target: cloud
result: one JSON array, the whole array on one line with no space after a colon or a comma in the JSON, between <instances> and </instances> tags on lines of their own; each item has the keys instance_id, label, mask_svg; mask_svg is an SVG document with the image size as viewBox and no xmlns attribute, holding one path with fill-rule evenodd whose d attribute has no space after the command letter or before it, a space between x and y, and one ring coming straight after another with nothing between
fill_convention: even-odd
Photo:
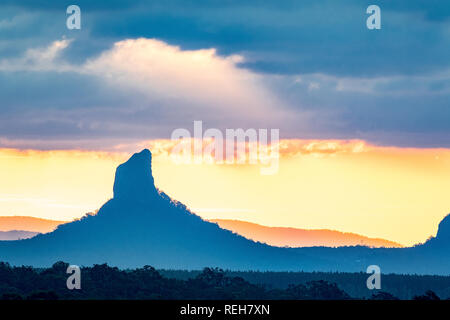
<instances>
[{"instance_id":1,"label":"cloud","mask_svg":"<svg viewBox=\"0 0 450 320\"><path fill-rule=\"evenodd\" d=\"M293 105L305 112L311 112L314 123L314 134L302 138L343 139L365 139L377 144L405 146L428 147L449 146L450 124L450 111L447 106L450 98L450 69L444 69L421 75L399 75L367 77L359 77L339 76L320 73L278 77L273 83L273 87ZM301 105L296 105L295 101L301 101ZM316 83L314 90L310 88Z\"/></svg>"},{"instance_id":2,"label":"cloud","mask_svg":"<svg viewBox=\"0 0 450 320\"><path fill-rule=\"evenodd\" d=\"M16 58L4 59L0 60L0 71L8 72L29 71L56 71L60 72L65 71L73 71L74 68L61 61L57 61L63 50L70 46L71 40L63 39L64 40L53 41L48 47L28 49L22 57Z\"/></svg>"},{"instance_id":3,"label":"cloud","mask_svg":"<svg viewBox=\"0 0 450 320\"><path fill-rule=\"evenodd\" d=\"M299 120L266 84L264 77L239 66L244 58L238 55L220 56L215 49L185 50L159 40L141 38L120 41L97 56L78 64L71 63L65 59L65 51L70 49L71 40L66 39L55 41L46 47L27 49L22 56L0 59L0 81L19 77L21 86L32 78L35 87L25 96L17 95L10 90L5 93L5 108L1 111L11 119L3 124L3 146L29 145L32 139L39 144L46 137L51 140L58 139L59 143L49 142L49 146L60 145L71 138L86 146L84 140L101 140L96 144L109 143L105 148L109 148L111 140L123 141L157 137L169 137L173 129L181 127L191 127L194 120L203 120L209 127L222 128L264 128L279 127L288 117ZM57 88L42 87L42 77L52 81ZM35 95L34 99L26 98ZM25 127L17 133L21 126Z\"/></svg>"},{"instance_id":4,"label":"cloud","mask_svg":"<svg viewBox=\"0 0 450 320\"><path fill-rule=\"evenodd\" d=\"M98 57L90 60L82 67L82 71L102 78L112 86L140 92L152 100L165 98L170 101L170 108L176 109L185 107L186 103L195 110L199 108L212 112L219 111L224 112L235 118L260 118L266 120L281 116L283 108L281 101L277 99L263 83L262 78L251 71L238 67L239 63L243 62L244 58L238 55L220 56L215 49L183 50L179 47L170 45L160 40L140 38L121 41L114 44L113 48L103 53Z\"/></svg>"},{"instance_id":5,"label":"cloud","mask_svg":"<svg viewBox=\"0 0 450 320\"><path fill-rule=\"evenodd\" d=\"M281 139L278 143L278 148L279 156L283 158L289 158L308 155L319 156L331 156L339 154L354 154L366 152L378 148L363 140L314 140L292 139ZM194 143L194 139L185 139L181 143L179 140L161 139L155 140L148 140L133 144L128 145L124 144L115 146L117 151L131 151L145 148L149 148L154 156L169 159L173 148L182 143L186 143L192 146ZM236 149L236 158L248 159L250 146L247 142L246 148L240 149ZM210 150L206 148L213 143L212 139L202 141L202 150ZM275 148L269 140L269 154L273 153ZM184 155L189 159L194 156L194 151L191 146L191 155ZM205 163L213 160L215 158L207 156Z\"/></svg>"},{"instance_id":6,"label":"cloud","mask_svg":"<svg viewBox=\"0 0 450 320\"><path fill-rule=\"evenodd\" d=\"M389 94L400 95L438 93L450 94L450 68L423 75L400 75L373 77L340 77L328 74L314 73L316 74L301 74L290 77L291 81L298 87L306 87L308 91L316 90L323 88L344 93L359 93L378 96Z\"/></svg>"},{"instance_id":7,"label":"cloud","mask_svg":"<svg viewBox=\"0 0 450 320\"><path fill-rule=\"evenodd\" d=\"M97 77L116 90L126 91L131 95L138 92L153 102L159 101L175 110L188 106L194 108L201 108L209 110L224 111L238 118L248 117L266 119L280 118L283 113L283 102L277 98L263 82L263 78L255 73L239 67L238 64L243 62L244 58L240 55L220 56L214 48L197 50L183 50L179 47L170 45L160 40L140 38L141 39L129 39L118 42L110 49L80 65L71 64L60 58L63 51L68 48L72 40L65 39L52 42L48 47L28 49L22 57L0 60L0 71L9 72L31 71L38 72L67 72Z\"/></svg>"},{"instance_id":8,"label":"cloud","mask_svg":"<svg viewBox=\"0 0 450 320\"><path fill-rule=\"evenodd\" d=\"M359 140L313 140L291 139L280 140L280 154L283 156L290 157L304 155L332 155L346 153L361 153L369 150L375 148L365 141Z\"/></svg>"},{"instance_id":9,"label":"cloud","mask_svg":"<svg viewBox=\"0 0 450 320\"><path fill-rule=\"evenodd\" d=\"M245 57L241 55L219 55L216 49L185 50L160 40L140 38L120 41L98 55L80 63L69 62L66 54L77 43L70 38L52 42L47 47L29 48L20 56L0 59L0 92L3 98L3 107L0 112L2 146L23 147L41 146L45 149L82 147L109 149L118 144L126 144L151 138L167 138L175 128L191 128L194 120L202 120L208 128L280 128L281 137L312 139L365 139L380 144L412 146L449 146L446 132L450 132L447 103L450 85L449 72L444 70L426 75L408 76L404 75L377 77L340 77L327 74L300 74L295 76L258 74L242 67ZM27 94L22 94L25 86Z\"/></svg>"},{"instance_id":10,"label":"cloud","mask_svg":"<svg viewBox=\"0 0 450 320\"><path fill-rule=\"evenodd\" d=\"M358 0L324 1L318 7L315 1L207 1L201 5L178 0L158 1L80 1L83 22L81 30L66 30L66 5L56 1L39 4L33 1L6 1L0 3L0 60L8 61L0 67L10 72L0 72L0 95L3 99L0 114L0 135L11 140L44 139L65 141L78 139L83 145L87 139L106 139L143 140L148 138L167 137L174 128L191 127L193 120L202 120L210 127L277 127L284 137L335 139L366 139L376 144L411 146L450 146L449 80L450 60L450 5L444 1L432 0L426 3L419 0L379 1L382 12L382 30L368 31L365 25L367 5ZM73 39L65 49L42 47L45 42L68 38ZM193 55L199 55L214 66L215 73L192 60ZM157 52L158 63L136 52ZM140 63L131 66L126 60L128 55ZM174 62L173 67L165 62L169 56ZM40 72L29 73L32 64ZM293 79L300 77L304 82L294 83Z\"/></svg>"}]
</instances>

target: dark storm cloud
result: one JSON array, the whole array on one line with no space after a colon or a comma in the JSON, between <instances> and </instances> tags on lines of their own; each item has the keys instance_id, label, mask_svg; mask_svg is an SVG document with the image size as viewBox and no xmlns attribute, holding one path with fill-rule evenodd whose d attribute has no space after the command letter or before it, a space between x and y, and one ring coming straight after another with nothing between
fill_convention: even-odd
<instances>
[{"instance_id":1,"label":"dark storm cloud","mask_svg":"<svg viewBox=\"0 0 450 320\"><path fill-rule=\"evenodd\" d=\"M219 48L222 53L246 52L253 60L247 62L246 66L262 72L291 74L317 72L347 74L385 74L426 72L449 66L450 42L449 31L450 3L436 0L426 1L392 1L382 0L375 2L382 8L382 30L376 32L367 30L365 23L367 16L365 9L373 2L356 0L336 1L195 1L93 1L81 0L75 2L81 7L83 15L83 26L99 42L112 41L126 37L140 37L159 38L189 48L197 49L209 46ZM64 1L6 1L2 5L23 12L28 10L42 13L41 21L44 25L36 28L36 23L30 23L28 33L36 32L36 37L45 37L45 25L55 25L52 31L73 35L77 33L64 31L65 8L68 4ZM105 46L86 43L90 49L78 54L96 53ZM25 23L18 29L25 29Z\"/></svg>"},{"instance_id":2,"label":"dark storm cloud","mask_svg":"<svg viewBox=\"0 0 450 320\"><path fill-rule=\"evenodd\" d=\"M74 40L70 47L62 52L62 59L74 65L81 64L107 50L116 42L128 38L155 38L185 49L217 48L220 55L241 54L246 58L240 66L264 75L274 92L287 101L294 112L308 112L311 117L307 134L324 137L366 137L378 143L389 144L431 146L449 146L450 118L448 102L450 98L450 5L448 1L432 0L362 1L358 0L272 1L127 1L123 0L103 1L20 1L4 0L0 5L0 60L16 58L31 48L48 46L51 42L66 37ZM153 101L148 111L138 111L141 102L136 95L112 90L98 79L86 75L49 71L0 73L0 137L19 138L34 136L54 137L124 135L143 137L147 134L158 135L155 130L144 129L146 125L165 123L171 128L181 123L180 118L189 114L172 114L163 110L164 102ZM380 5L382 12L382 30L371 31L366 28L366 7L371 4ZM80 5L82 12L82 30L67 30L65 8L71 4ZM304 135L306 131L287 126L280 131L292 136ZM159 131L159 136L166 135L169 130L165 128ZM137 112L122 113L124 106ZM294 81L299 75L301 82Z\"/></svg>"}]
</instances>

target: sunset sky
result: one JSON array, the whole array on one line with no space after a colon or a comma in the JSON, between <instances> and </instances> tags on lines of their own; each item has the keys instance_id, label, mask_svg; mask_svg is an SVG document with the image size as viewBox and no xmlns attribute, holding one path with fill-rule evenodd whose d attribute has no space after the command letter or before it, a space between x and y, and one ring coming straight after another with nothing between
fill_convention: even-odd
<instances>
[{"instance_id":1,"label":"sunset sky","mask_svg":"<svg viewBox=\"0 0 450 320\"><path fill-rule=\"evenodd\" d=\"M273 175L260 175L259 165L193 164L175 164L161 146L167 141L154 141L147 144L150 148L159 142L159 148L155 148L153 166L156 185L172 197L184 203L205 219L219 218L245 220L265 225L317 229L326 228L383 238L407 245L422 242L436 233L438 223L449 212L448 193L450 186L450 149L405 149L390 147L375 147L358 142L334 141L287 141L283 139L279 172ZM2 173L2 183L0 187L0 215L28 215L59 220L71 220L98 209L107 199L111 198L115 167L130 156L125 153L111 153L68 151L24 151L1 149L0 154L0 167L9 169Z\"/></svg>"},{"instance_id":2,"label":"sunset sky","mask_svg":"<svg viewBox=\"0 0 450 320\"><path fill-rule=\"evenodd\" d=\"M50 0L38 6L32 1L4 0L0 5L0 215L25 215L69 221L97 209L111 196L115 167L135 152L149 147L154 155L154 175L157 186L205 218L241 219L270 226L332 229L392 240L407 245L422 242L436 233L438 223L450 210L450 58L450 5L440 0L426 7L420 0L377 1L382 11L382 30L366 29L366 3L357 0L325 1L319 8L314 1L261 1L251 8L246 1L210 1L203 4L174 0L165 1L163 5L157 1L76 1L82 12L81 30L68 30L66 26L66 4ZM194 121L202 121L205 128L280 129L280 168L274 175L260 175L260 165L176 164L167 156L173 144L169 142L173 130L183 128L192 132Z\"/></svg>"}]
</instances>

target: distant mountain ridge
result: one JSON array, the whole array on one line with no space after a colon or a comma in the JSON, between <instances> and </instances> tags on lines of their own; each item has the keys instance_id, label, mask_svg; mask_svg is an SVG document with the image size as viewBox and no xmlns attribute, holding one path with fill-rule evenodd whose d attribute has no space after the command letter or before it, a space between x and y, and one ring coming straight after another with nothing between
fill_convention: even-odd
<instances>
[{"instance_id":1,"label":"distant mountain ridge","mask_svg":"<svg viewBox=\"0 0 450 320\"><path fill-rule=\"evenodd\" d=\"M60 260L79 265L88 265L104 263L124 268L151 265L157 268L172 269L201 269L208 265L233 270L310 271L365 271L367 266L375 264L385 273L450 274L450 215L440 223L438 236L422 245L409 248L371 248L360 246L332 248L326 247L280 248L252 241L221 228L216 224L205 221L155 187L151 169L151 152L146 149L134 155L127 161L116 169L114 188L114 197L105 203L95 215L61 225L53 232L38 235L30 239L14 241L0 241L0 259L15 265L48 266ZM193 186L198 182L192 181Z\"/></svg>"},{"instance_id":2,"label":"distant mountain ridge","mask_svg":"<svg viewBox=\"0 0 450 320\"><path fill-rule=\"evenodd\" d=\"M67 221L59 221L39 218L27 216L0 216L0 231L4 231L21 230L30 232L45 233L53 231L61 224L67 223Z\"/></svg>"},{"instance_id":3,"label":"distant mountain ridge","mask_svg":"<svg viewBox=\"0 0 450 320\"><path fill-rule=\"evenodd\" d=\"M356 234L324 229L318 230L314 230L280 227L272 227L264 226L240 220L213 219L208 221L219 224L221 228L229 230L252 240L275 246L284 247L284 246L295 247L324 246L333 247L363 245L373 247L401 247L403 246L395 242L382 239L370 238ZM67 223L69 221L60 221L24 216L0 216L0 240L15 240L29 238L40 233L46 233L54 231L59 225ZM11 232L2 238L1 232Z\"/></svg>"},{"instance_id":4,"label":"distant mountain ridge","mask_svg":"<svg viewBox=\"0 0 450 320\"><path fill-rule=\"evenodd\" d=\"M0 231L0 240L6 240L10 241L22 239L26 239L31 238L39 234L38 232L34 232L19 230L12 230L8 231Z\"/></svg>"},{"instance_id":5,"label":"distant mountain ridge","mask_svg":"<svg viewBox=\"0 0 450 320\"><path fill-rule=\"evenodd\" d=\"M400 243L378 238L371 238L353 233L347 233L333 230L323 229L304 229L284 227L273 227L265 226L254 223L238 220L216 219L207 220L216 223L222 228L229 230L252 240L262 242L274 246L282 247L286 246L291 247L303 247L324 246L329 247L352 246L362 245L372 247L403 247Z\"/></svg>"}]
</instances>

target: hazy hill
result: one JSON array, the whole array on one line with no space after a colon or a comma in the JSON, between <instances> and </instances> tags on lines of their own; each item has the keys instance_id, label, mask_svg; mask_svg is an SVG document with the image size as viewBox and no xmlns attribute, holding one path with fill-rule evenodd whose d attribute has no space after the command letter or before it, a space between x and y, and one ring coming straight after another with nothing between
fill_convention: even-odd
<instances>
[{"instance_id":1,"label":"hazy hill","mask_svg":"<svg viewBox=\"0 0 450 320\"><path fill-rule=\"evenodd\" d=\"M362 245L372 247L401 247L403 246L395 242L377 238L371 238L353 233L346 233L338 231L325 229L315 230L281 227L270 227L244 221L236 220L214 219L208 221L216 223L222 228L229 230L252 240L266 243L270 245L282 247L286 246L291 247L301 247L324 246L328 247L353 246Z\"/></svg>"},{"instance_id":2,"label":"hazy hill","mask_svg":"<svg viewBox=\"0 0 450 320\"><path fill-rule=\"evenodd\" d=\"M310 230L294 228L274 227L269 227L260 225L253 223L237 220L214 219L209 222L218 223L221 228L226 229L252 240L275 246L303 247L316 246L327 246L331 247L346 246L364 245L372 247L402 247L397 243L383 239L371 238L352 233L347 233L331 230ZM20 216L0 216L0 240L13 240L29 238L39 233L47 233L56 229L59 224L69 223L66 221L58 221L32 217ZM9 232L9 233L2 236L2 232Z\"/></svg>"},{"instance_id":3,"label":"hazy hill","mask_svg":"<svg viewBox=\"0 0 450 320\"><path fill-rule=\"evenodd\" d=\"M0 216L0 231L25 230L30 232L45 233L55 230L58 225L68 222L66 221L58 221L38 218L26 216Z\"/></svg>"},{"instance_id":4,"label":"hazy hill","mask_svg":"<svg viewBox=\"0 0 450 320\"><path fill-rule=\"evenodd\" d=\"M0 240L12 240L27 239L35 236L39 233L38 232L34 232L19 230L13 230L9 231L0 231Z\"/></svg>"}]
</instances>

